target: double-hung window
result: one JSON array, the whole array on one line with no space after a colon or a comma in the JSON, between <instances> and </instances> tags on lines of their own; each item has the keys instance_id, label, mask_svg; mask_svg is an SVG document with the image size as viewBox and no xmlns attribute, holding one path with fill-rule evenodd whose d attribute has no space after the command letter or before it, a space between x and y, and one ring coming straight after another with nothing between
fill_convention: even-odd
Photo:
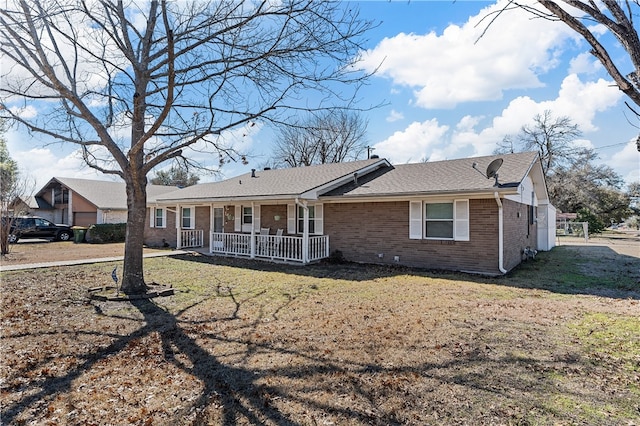
<instances>
[{"instance_id":1,"label":"double-hung window","mask_svg":"<svg viewBox=\"0 0 640 426\"><path fill-rule=\"evenodd\" d=\"M425 215L426 219L425 224L425 238L442 239L454 239L454 226L453 203L425 203Z\"/></svg>"},{"instance_id":2,"label":"double-hung window","mask_svg":"<svg viewBox=\"0 0 640 426\"><path fill-rule=\"evenodd\" d=\"M245 225L251 225L253 221L253 215L252 208L250 207L244 207L243 205L242 210L242 224Z\"/></svg>"},{"instance_id":3,"label":"double-hung window","mask_svg":"<svg viewBox=\"0 0 640 426\"><path fill-rule=\"evenodd\" d=\"M182 207L181 212L181 229L195 229L194 207Z\"/></svg>"},{"instance_id":4,"label":"double-hung window","mask_svg":"<svg viewBox=\"0 0 640 426\"><path fill-rule=\"evenodd\" d=\"M163 228L166 226L165 209L163 208L155 208L154 219L154 226L158 228Z\"/></svg>"},{"instance_id":5,"label":"double-hung window","mask_svg":"<svg viewBox=\"0 0 640 426\"><path fill-rule=\"evenodd\" d=\"M411 201L409 213L409 239L423 239L444 240L465 241L469 241L469 200L455 200L451 201Z\"/></svg>"},{"instance_id":6,"label":"double-hung window","mask_svg":"<svg viewBox=\"0 0 640 426\"><path fill-rule=\"evenodd\" d=\"M308 208L309 214L309 234L315 234L315 205L310 205L306 208ZM298 205L298 233L304 233L304 208Z\"/></svg>"},{"instance_id":7,"label":"double-hung window","mask_svg":"<svg viewBox=\"0 0 640 426\"><path fill-rule=\"evenodd\" d=\"M150 228L166 228L166 208L152 207L150 210Z\"/></svg>"}]
</instances>

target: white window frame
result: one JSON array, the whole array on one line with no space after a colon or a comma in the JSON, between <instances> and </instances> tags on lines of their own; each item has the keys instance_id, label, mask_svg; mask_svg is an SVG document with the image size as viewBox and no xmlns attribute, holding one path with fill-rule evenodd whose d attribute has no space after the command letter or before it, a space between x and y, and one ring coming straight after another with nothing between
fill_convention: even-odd
<instances>
[{"instance_id":1,"label":"white window frame","mask_svg":"<svg viewBox=\"0 0 640 426\"><path fill-rule=\"evenodd\" d=\"M297 206L296 213L296 219L297 233L301 235L304 231L304 207L300 206ZM309 234L315 234L315 205L308 205L307 208L309 212Z\"/></svg>"},{"instance_id":2,"label":"white window frame","mask_svg":"<svg viewBox=\"0 0 640 426\"><path fill-rule=\"evenodd\" d=\"M315 204L310 204L306 207L309 209L309 235L323 235L323 203L317 203ZM295 216L292 218L288 216L288 222L294 221L295 232L288 232L291 233L303 234L304 230L303 228L304 224L303 222L304 218L304 210L302 206L296 205L292 205L288 210L288 215L292 215L292 209ZM310 215L313 208L313 217ZM289 225L288 229L292 229Z\"/></svg>"},{"instance_id":3,"label":"white window frame","mask_svg":"<svg viewBox=\"0 0 640 426\"><path fill-rule=\"evenodd\" d=\"M166 210L167 209L158 207L153 209L153 227L160 228L165 228L166 226ZM158 216L158 212L162 213L160 214L162 215ZM160 219L160 224L158 224L158 219Z\"/></svg>"},{"instance_id":4,"label":"white window frame","mask_svg":"<svg viewBox=\"0 0 640 426\"><path fill-rule=\"evenodd\" d=\"M166 227L167 219L167 210L166 208L154 207L150 207L149 223L149 227L152 228L164 228ZM161 225L157 225L156 218L157 220L157 212L158 210L162 211L162 223Z\"/></svg>"},{"instance_id":5,"label":"white window frame","mask_svg":"<svg viewBox=\"0 0 640 426\"><path fill-rule=\"evenodd\" d=\"M254 223L253 222L253 210L251 206L242 206L241 211L242 217L241 222L243 226L249 226Z\"/></svg>"},{"instance_id":6,"label":"white window frame","mask_svg":"<svg viewBox=\"0 0 640 426\"><path fill-rule=\"evenodd\" d=\"M180 213L180 225L181 229L195 229L195 207L193 206L181 206ZM188 209L190 213L189 217L190 221L189 226L184 226L184 222L185 218L184 212Z\"/></svg>"},{"instance_id":7,"label":"white window frame","mask_svg":"<svg viewBox=\"0 0 640 426\"><path fill-rule=\"evenodd\" d=\"M433 200L413 200L409 202L409 239L418 239L442 241L469 241L470 237L469 228L470 221L469 210L469 199L443 200ZM427 204L452 204L452 218L441 219L441 221L452 222L452 237L427 237ZM439 221L439 219L431 219L428 221Z\"/></svg>"},{"instance_id":8,"label":"white window frame","mask_svg":"<svg viewBox=\"0 0 640 426\"><path fill-rule=\"evenodd\" d=\"M455 213L454 202L444 201L431 202L425 201L424 204L424 219L423 238L430 240L441 240L450 241L454 240L455 236ZM429 222L434 223L451 223L451 237L431 237L427 235L427 230ZM427 217L429 205L451 205L451 217L444 218L430 219Z\"/></svg>"}]
</instances>

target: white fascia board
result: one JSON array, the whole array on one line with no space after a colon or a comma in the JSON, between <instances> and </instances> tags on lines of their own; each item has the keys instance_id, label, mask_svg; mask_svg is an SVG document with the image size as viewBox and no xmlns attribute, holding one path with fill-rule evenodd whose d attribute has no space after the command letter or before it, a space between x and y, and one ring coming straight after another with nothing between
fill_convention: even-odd
<instances>
[{"instance_id":1,"label":"white fascia board","mask_svg":"<svg viewBox=\"0 0 640 426\"><path fill-rule=\"evenodd\" d=\"M227 203L232 204L236 204L244 202L254 202L264 204L268 203L283 204L290 203L299 195L293 194L290 195L267 196L255 197L248 196L244 197L206 198L176 199L156 199L155 201L147 202L148 206L154 206L184 204L203 206L207 206L213 204L222 204Z\"/></svg>"},{"instance_id":2,"label":"white fascia board","mask_svg":"<svg viewBox=\"0 0 640 426\"><path fill-rule=\"evenodd\" d=\"M343 196L321 197L320 200L324 203L338 203L361 202L378 202L401 201L423 199L431 198L435 199L439 198L456 199L460 198L471 199L479 199L494 198L494 193L498 192L502 196L514 195L519 194L520 189L515 187L510 188L503 188L490 191L458 191L454 192L442 191L434 191L421 193L391 194L382 194L351 196Z\"/></svg>"}]
</instances>

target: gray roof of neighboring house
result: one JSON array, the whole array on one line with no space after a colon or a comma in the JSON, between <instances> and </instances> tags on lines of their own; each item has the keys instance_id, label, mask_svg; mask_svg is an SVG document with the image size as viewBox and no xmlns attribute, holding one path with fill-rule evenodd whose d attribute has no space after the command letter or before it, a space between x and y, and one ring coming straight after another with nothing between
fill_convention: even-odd
<instances>
[{"instance_id":1,"label":"gray roof of neighboring house","mask_svg":"<svg viewBox=\"0 0 640 426\"><path fill-rule=\"evenodd\" d=\"M205 183L184 188L157 198L160 201L203 200L218 199L264 197L277 198L291 198L320 187L328 183L342 179L362 169L377 163L388 164L385 160L375 159L350 162L325 164L293 168L265 170L255 170L255 177L251 177L251 172L219 182Z\"/></svg>"},{"instance_id":2,"label":"gray roof of neighboring house","mask_svg":"<svg viewBox=\"0 0 640 426\"><path fill-rule=\"evenodd\" d=\"M53 185L60 184L78 194L94 205L98 208L102 209L123 210L127 210L126 186L124 182L119 182L59 177L54 177L41 189L37 195L41 194ZM147 185L147 195L148 199L152 199L162 194L175 191L177 187L173 186L151 185Z\"/></svg>"},{"instance_id":3,"label":"gray roof of neighboring house","mask_svg":"<svg viewBox=\"0 0 640 426\"><path fill-rule=\"evenodd\" d=\"M243 199L292 198L325 186L327 191L321 193L321 197L359 197L415 195L446 193L484 193L498 191L506 191L513 192L527 175L537 160L538 154L534 152L519 153L391 166L385 159L373 159L342 163L337 163L295 168L256 171L254 177L249 173L219 182L199 184L162 195L156 199L160 202L192 202L214 200ZM494 186L495 178L487 179L484 175L487 166L496 158L503 158L503 163L498 172L500 187ZM354 180L354 173L362 173ZM338 183L333 186L327 186L330 182ZM477 162L476 171L472 166Z\"/></svg>"},{"instance_id":4,"label":"gray roof of neighboring house","mask_svg":"<svg viewBox=\"0 0 640 426\"><path fill-rule=\"evenodd\" d=\"M52 206L45 200L40 197L32 196L28 196L24 201L27 206L31 209L48 210L52 210L55 208Z\"/></svg>"},{"instance_id":5,"label":"gray roof of neighboring house","mask_svg":"<svg viewBox=\"0 0 640 426\"><path fill-rule=\"evenodd\" d=\"M517 187L527 175L539 155L534 152L496 155L481 157L408 164L394 165L387 170L381 171L375 176L367 176L356 184L351 182L322 195L325 196L347 196L351 197L434 194L441 193L461 193L502 191ZM504 161L498 171L498 181L500 185L496 187L494 178L488 179L484 175L489 164L500 157ZM477 170L472 166L475 162Z\"/></svg>"}]
</instances>

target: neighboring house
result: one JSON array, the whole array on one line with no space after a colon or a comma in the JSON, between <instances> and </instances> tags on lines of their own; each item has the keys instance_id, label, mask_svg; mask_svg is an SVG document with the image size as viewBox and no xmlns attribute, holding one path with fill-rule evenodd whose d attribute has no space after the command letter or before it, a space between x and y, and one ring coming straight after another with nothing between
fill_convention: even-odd
<instances>
[{"instance_id":1,"label":"neighboring house","mask_svg":"<svg viewBox=\"0 0 640 426\"><path fill-rule=\"evenodd\" d=\"M41 198L37 198L33 196L28 196L26 197L19 197L14 200L9 209L10 214L14 216L21 216L28 215L36 211L40 217L53 221L53 207Z\"/></svg>"},{"instance_id":2,"label":"neighboring house","mask_svg":"<svg viewBox=\"0 0 640 426\"><path fill-rule=\"evenodd\" d=\"M30 203L30 213L46 218L56 223L80 226L89 226L93 224L110 223L125 223L127 218L127 203L125 183L95 180L70 178L54 177L37 192ZM176 186L147 185L148 196L155 197L161 194L178 190Z\"/></svg>"},{"instance_id":3,"label":"neighboring house","mask_svg":"<svg viewBox=\"0 0 640 426\"><path fill-rule=\"evenodd\" d=\"M169 244L180 248L201 247L214 254L306 263L329 257L331 253L340 252L344 259L357 262L404 265L416 267L493 274L505 273L520 263L529 250L549 250L555 245L555 208L550 204L540 162L536 152L412 164L392 165L385 159L373 158L368 160L285 169L256 171L220 182L199 184L149 199L149 219L145 231L145 242L149 245ZM497 177L489 179L481 173L497 158L504 160Z\"/></svg>"}]
</instances>

